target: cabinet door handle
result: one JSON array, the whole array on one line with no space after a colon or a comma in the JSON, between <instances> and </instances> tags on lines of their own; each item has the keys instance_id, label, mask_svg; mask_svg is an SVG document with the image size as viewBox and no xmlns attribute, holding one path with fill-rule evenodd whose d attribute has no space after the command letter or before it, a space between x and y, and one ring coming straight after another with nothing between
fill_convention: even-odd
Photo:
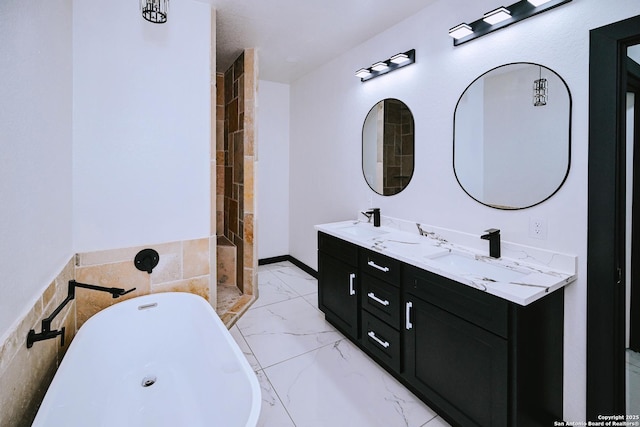
<instances>
[{"instance_id":1,"label":"cabinet door handle","mask_svg":"<svg viewBox=\"0 0 640 427\"><path fill-rule=\"evenodd\" d=\"M354 282L356 277L355 273L351 273L349 277L350 282L349 295L352 296L356 294L355 287L353 286L355 286Z\"/></svg>"},{"instance_id":2,"label":"cabinet door handle","mask_svg":"<svg viewBox=\"0 0 640 427\"><path fill-rule=\"evenodd\" d=\"M375 262L370 260L369 262L368 260L368 265L377 269L384 272L388 272L390 268L377 265Z\"/></svg>"},{"instance_id":3,"label":"cabinet door handle","mask_svg":"<svg viewBox=\"0 0 640 427\"><path fill-rule=\"evenodd\" d=\"M376 336L374 331L369 331L367 335L372 339L385 348L388 348L390 345L390 343L382 340Z\"/></svg>"},{"instance_id":4,"label":"cabinet door handle","mask_svg":"<svg viewBox=\"0 0 640 427\"><path fill-rule=\"evenodd\" d=\"M406 329L409 330L413 328L413 324L411 322L411 314L412 302L406 302L406 325Z\"/></svg>"},{"instance_id":5,"label":"cabinet door handle","mask_svg":"<svg viewBox=\"0 0 640 427\"><path fill-rule=\"evenodd\" d=\"M373 292L369 292L367 295L369 298L384 306L387 306L391 303L387 300L382 300L377 297Z\"/></svg>"}]
</instances>

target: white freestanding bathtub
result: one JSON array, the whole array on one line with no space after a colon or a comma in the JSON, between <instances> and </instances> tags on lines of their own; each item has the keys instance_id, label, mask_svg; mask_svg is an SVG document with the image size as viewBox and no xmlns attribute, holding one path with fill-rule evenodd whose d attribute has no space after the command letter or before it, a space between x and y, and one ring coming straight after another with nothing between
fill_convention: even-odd
<instances>
[{"instance_id":1,"label":"white freestanding bathtub","mask_svg":"<svg viewBox=\"0 0 640 427\"><path fill-rule=\"evenodd\" d=\"M135 298L114 305L93 316L81 327L69 348L50 386L32 426L98 427L157 426L216 426L227 427L256 425L261 407L261 391L255 374L230 334L208 302L198 296L185 293L159 293Z\"/></svg>"}]
</instances>

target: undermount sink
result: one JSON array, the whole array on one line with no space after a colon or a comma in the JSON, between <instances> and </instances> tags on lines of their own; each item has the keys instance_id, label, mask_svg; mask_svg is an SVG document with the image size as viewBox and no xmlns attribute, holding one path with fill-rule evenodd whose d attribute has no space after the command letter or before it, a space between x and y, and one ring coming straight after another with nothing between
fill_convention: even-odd
<instances>
[{"instance_id":1,"label":"undermount sink","mask_svg":"<svg viewBox=\"0 0 640 427\"><path fill-rule=\"evenodd\" d=\"M455 274L471 274L492 280L503 282L510 282L522 277L525 273L505 267L493 264L455 253L450 253L438 257L432 258L431 261L438 264L442 269Z\"/></svg>"},{"instance_id":2,"label":"undermount sink","mask_svg":"<svg viewBox=\"0 0 640 427\"><path fill-rule=\"evenodd\" d=\"M347 226L339 228L338 230L360 237L373 237L389 233L387 231L381 230L377 228L374 228L368 224L355 224L353 225Z\"/></svg>"}]
</instances>

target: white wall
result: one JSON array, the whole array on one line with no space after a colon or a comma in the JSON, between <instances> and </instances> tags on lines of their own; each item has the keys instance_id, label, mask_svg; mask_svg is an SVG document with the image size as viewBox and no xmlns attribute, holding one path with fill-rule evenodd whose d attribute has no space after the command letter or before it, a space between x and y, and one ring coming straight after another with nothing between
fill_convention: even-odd
<instances>
[{"instance_id":1,"label":"white wall","mask_svg":"<svg viewBox=\"0 0 640 427\"><path fill-rule=\"evenodd\" d=\"M160 26L142 20L137 1L113 0L106 6L100 2L76 1L73 5L73 80L74 86L73 109L73 235L75 251L80 252L205 237L210 235L210 143L211 121L210 90L211 10L208 4L188 0L172 2L167 23Z\"/></svg>"},{"instance_id":2,"label":"white wall","mask_svg":"<svg viewBox=\"0 0 640 427\"><path fill-rule=\"evenodd\" d=\"M533 106L533 82L540 77L539 67L528 66L515 71L505 72L485 78L484 88L491 96L484 96L484 163L484 193L481 199L491 205L519 207L527 207L546 199L556 191L565 178L569 163L569 151L570 99L566 87L560 78L554 73L545 69L542 73L542 77L548 80L548 101L546 106Z\"/></svg>"},{"instance_id":3,"label":"white wall","mask_svg":"<svg viewBox=\"0 0 640 427\"><path fill-rule=\"evenodd\" d=\"M454 47L446 32L457 23L475 20L496 6L495 0L440 0L403 23L368 41L292 84L291 89L290 254L316 268L316 235L313 224L353 218L356 212L372 204L381 208L383 214L478 234L490 227L499 227L505 240L578 255L578 280L566 288L565 320L564 415L566 420L584 420L586 411L586 284L589 30L640 13L640 3L636 0L617 0L612 3L599 0L581 0L572 2L461 46ZM552 69L565 79L572 94L573 104L571 171L563 187L549 200L532 208L519 211L503 211L489 208L474 201L458 186L452 168L453 112L459 96L477 76L501 64L520 61L539 63ZM416 129L416 167L412 181L404 191L392 197L378 196L371 191L361 175L361 126L368 111L377 101L393 96L405 102L414 114ZM357 69L411 48L416 48L417 63L382 77L363 83L353 75ZM529 217L547 219L548 235L547 240L528 238Z\"/></svg>"},{"instance_id":4,"label":"white wall","mask_svg":"<svg viewBox=\"0 0 640 427\"><path fill-rule=\"evenodd\" d=\"M258 141L257 189L258 231L257 239L258 249L258 258L262 259L289 254L289 143L289 85L260 80L258 86L257 137Z\"/></svg>"},{"instance_id":5,"label":"white wall","mask_svg":"<svg viewBox=\"0 0 640 427\"><path fill-rule=\"evenodd\" d=\"M50 0L27 6L22 0L1 0L0 5L0 204L0 325L0 338L12 328L12 324L24 315L72 256L71 227L72 74L72 15L71 0Z\"/></svg>"}]
</instances>

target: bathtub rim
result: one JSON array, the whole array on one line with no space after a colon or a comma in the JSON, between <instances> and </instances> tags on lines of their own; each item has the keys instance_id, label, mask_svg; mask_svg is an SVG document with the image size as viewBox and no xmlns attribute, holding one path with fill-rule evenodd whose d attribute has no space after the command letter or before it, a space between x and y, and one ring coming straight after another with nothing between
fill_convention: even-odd
<instances>
[{"instance_id":1,"label":"bathtub rim","mask_svg":"<svg viewBox=\"0 0 640 427\"><path fill-rule=\"evenodd\" d=\"M205 305L204 310L211 316L216 327L221 331L225 341L233 354L249 383L251 394L250 410L246 420L245 426L256 426L260 415L262 399L261 388L256 373L250 365L240 347L208 301L200 295L187 292L160 292L162 293L149 294L131 298L112 305L100 311L88 319L78 330L74 339L69 345L67 355L72 351L77 338L82 336L81 331L86 330L85 326L98 322L112 311L123 308L122 305L139 306L156 302L160 299L167 299L176 296L193 300L194 304ZM66 368L65 356L59 365L39 407L31 427L47 426L50 421L42 415L51 404L53 397L48 398L49 392L60 380L56 380L61 369L65 372L72 368Z\"/></svg>"}]
</instances>

